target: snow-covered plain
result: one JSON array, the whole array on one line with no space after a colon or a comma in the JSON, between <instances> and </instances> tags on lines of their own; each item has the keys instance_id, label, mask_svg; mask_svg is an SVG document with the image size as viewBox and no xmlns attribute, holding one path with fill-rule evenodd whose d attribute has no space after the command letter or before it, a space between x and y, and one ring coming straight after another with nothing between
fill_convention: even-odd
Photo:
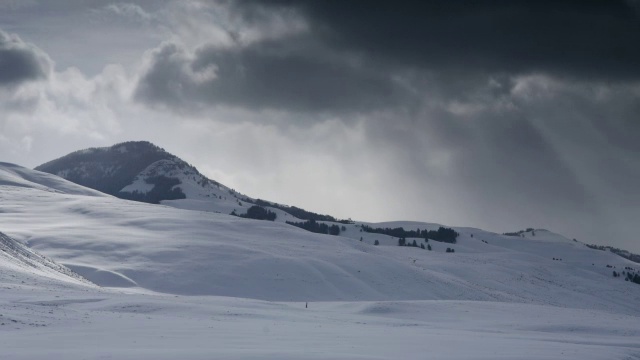
<instances>
[{"instance_id":1,"label":"snow-covered plain","mask_svg":"<svg viewBox=\"0 0 640 360\"><path fill-rule=\"evenodd\" d=\"M9 243L15 239L103 287L98 287L56 270L57 266L30 266L23 258L4 251L0 259L0 325L0 357L10 359L84 359L91 358L136 359L429 359L640 359L640 286L611 276L612 271L639 266L611 253L587 249L583 244L543 230L520 237L509 237L469 228L456 228L461 237L455 245L430 241L433 251L397 246L396 238L360 232L357 224L348 224L340 237L313 234L283 223L242 219L222 214L124 201L78 186L51 175L0 163L0 229ZM380 227L437 228L436 224L398 222L375 225ZM455 247L456 253L444 253L445 247Z\"/></svg>"}]
</instances>

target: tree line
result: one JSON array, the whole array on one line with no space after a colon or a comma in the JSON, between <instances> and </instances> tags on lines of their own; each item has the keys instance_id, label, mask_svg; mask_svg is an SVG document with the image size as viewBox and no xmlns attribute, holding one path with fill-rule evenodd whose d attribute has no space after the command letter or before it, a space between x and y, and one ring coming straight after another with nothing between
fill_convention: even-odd
<instances>
[{"instance_id":1,"label":"tree line","mask_svg":"<svg viewBox=\"0 0 640 360\"><path fill-rule=\"evenodd\" d=\"M351 220L339 220L329 215L325 215L319 214L302 209L295 206L287 206L269 202L259 199L253 200L246 197L241 200L261 206L273 207L279 209L288 213L299 219L306 220L325 221L332 222L336 222L344 224L351 224L354 222Z\"/></svg>"},{"instance_id":2,"label":"tree line","mask_svg":"<svg viewBox=\"0 0 640 360\"><path fill-rule=\"evenodd\" d=\"M340 235L340 228L337 224L329 225L324 223L320 223L313 220L309 220L302 222L298 222L286 221L287 224L295 226L311 232L323 234L336 235Z\"/></svg>"},{"instance_id":3,"label":"tree line","mask_svg":"<svg viewBox=\"0 0 640 360\"><path fill-rule=\"evenodd\" d=\"M610 246L606 246L591 244L585 244L585 246L590 247L588 248L604 251L610 250L609 251L616 254L617 255L637 263L640 263L640 255L632 253L626 250L621 249Z\"/></svg>"},{"instance_id":4,"label":"tree line","mask_svg":"<svg viewBox=\"0 0 640 360\"><path fill-rule=\"evenodd\" d=\"M456 243L459 233L450 228L440 227L436 230L419 229L413 230L406 230L402 227L392 228L375 228L362 224L362 230L371 233L378 233L394 237L403 238L420 238L429 239L441 242L450 243Z\"/></svg>"},{"instance_id":5,"label":"tree line","mask_svg":"<svg viewBox=\"0 0 640 360\"><path fill-rule=\"evenodd\" d=\"M247 218L259 220L263 220L274 221L277 217L276 213L264 208L260 206L254 205L249 208L245 214L239 214L241 215L236 214L235 210L232 211L231 215Z\"/></svg>"}]
</instances>

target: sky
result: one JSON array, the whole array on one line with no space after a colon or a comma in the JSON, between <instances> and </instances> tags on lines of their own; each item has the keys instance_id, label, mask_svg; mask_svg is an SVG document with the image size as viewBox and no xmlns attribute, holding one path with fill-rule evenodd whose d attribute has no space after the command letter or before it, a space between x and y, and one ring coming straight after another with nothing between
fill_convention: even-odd
<instances>
[{"instance_id":1,"label":"sky","mask_svg":"<svg viewBox=\"0 0 640 360\"><path fill-rule=\"evenodd\" d=\"M32 167L79 149L106 146L129 140L147 140L186 160L207 176L248 195L339 217L370 221L416 220L505 232L531 227L548 229L587 243L605 244L640 252L640 238L636 225L640 211L640 0L568 1L341 1L303 0L147 1L121 2L81 0L60 1L0 0L0 160Z\"/></svg>"}]
</instances>

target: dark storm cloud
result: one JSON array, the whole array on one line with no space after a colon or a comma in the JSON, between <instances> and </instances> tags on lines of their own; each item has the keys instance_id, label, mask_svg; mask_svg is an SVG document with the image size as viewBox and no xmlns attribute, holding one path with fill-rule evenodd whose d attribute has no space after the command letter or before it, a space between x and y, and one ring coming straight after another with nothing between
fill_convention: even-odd
<instances>
[{"instance_id":1,"label":"dark storm cloud","mask_svg":"<svg viewBox=\"0 0 640 360\"><path fill-rule=\"evenodd\" d=\"M595 1L575 0L521 1L515 0L493 1L334 1L312 0L290 1L283 0L265 1L249 1L237 2L237 9L250 21L256 17L257 9L289 7L303 13L312 25L312 31L331 48L357 50L378 59L402 66L443 69L463 69L467 71L524 73L531 72L545 72L560 75L614 79L640 78L640 21L636 1L610 0Z\"/></svg>"},{"instance_id":2,"label":"dark storm cloud","mask_svg":"<svg viewBox=\"0 0 640 360\"><path fill-rule=\"evenodd\" d=\"M17 36L8 34L0 30L0 86L14 85L25 81L34 80L47 77L50 67L49 61L45 54L38 49L30 45L25 43Z\"/></svg>"},{"instance_id":3,"label":"dark storm cloud","mask_svg":"<svg viewBox=\"0 0 640 360\"><path fill-rule=\"evenodd\" d=\"M255 109L264 108L311 112L328 111L336 113L395 107L412 107L424 93L423 80L437 84L439 96L462 99L477 82L486 82L488 78L501 79L502 86L490 90L508 92L512 76L539 73L577 80L626 82L640 80L640 19L632 1L408 1L398 2L376 1L247 1L230 2L231 10L247 23L257 27L268 22L270 14L290 14L292 18L302 18L307 24L306 31L236 47L223 49L206 45L191 56L179 47L168 45L154 52L151 64L139 82L137 98L143 101L191 107L224 104ZM215 72L215 77L202 78L201 69Z\"/></svg>"},{"instance_id":4,"label":"dark storm cloud","mask_svg":"<svg viewBox=\"0 0 640 360\"><path fill-rule=\"evenodd\" d=\"M191 55L175 44L166 44L152 53L150 65L140 79L136 92L137 98L150 103L164 103L179 107L200 104L214 105L221 104L256 109L284 109L290 111L313 112L348 112L393 106L406 94L401 84L391 78L390 74L359 66L357 59L332 58L320 52L301 39L287 39L286 43L267 41L243 47L222 49L211 46L201 48Z\"/></svg>"}]
</instances>

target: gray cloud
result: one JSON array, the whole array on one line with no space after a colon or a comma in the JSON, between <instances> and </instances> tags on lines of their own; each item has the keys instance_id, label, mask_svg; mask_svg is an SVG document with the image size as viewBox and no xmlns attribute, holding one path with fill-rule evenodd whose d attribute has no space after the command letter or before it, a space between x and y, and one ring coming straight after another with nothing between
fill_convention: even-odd
<instances>
[{"instance_id":1,"label":"gray cloud","mask_svg":"<svg viewBox=\"0 0 640 360\"><path fill-rule=\"evenodd\" d=\"M135 22L139 21L144 22L148 22L152 20L153 16L144 10L143 8L136 4L130 3L113 3L106 6L101 10L107 11L124 18Z\"/></svg>"},{"instance_id":2,"label":"gray cloud","mask_svg":"<svg viewBox=\"0 0 640 360\"><path fill-rule=\"evenodd\" d=\"M351 1L347 4L343 2L315 0L292 1L284 0L262 1L238 1L236 8L250 22L259 8L290 8L306 15L311 25L312 32L330 48L357 50L379 60L402 66L416 66L421 68L514 73L545 72L557 75L620 80L640 78L640 19L636 11L637 2L620 0L600 1L562 0L529 1L525 0L456 2L452 1Z\"/></svg>"},{"instance_id":3,"label":"gray cloud","mask_svg":"<svg viewBox=\"0 0 640 360\"><path fill-rule=\"evenodd\" d=\"M136 93L139 100L158 105L164 103L190 109L220 104L257 109L273 109L301 112L371 112L391 107L414 108L425 95L425 85L438 87L438 94L463 100L477 85L491 79L495 82L490 92L509 92L512 77L530 74L544 74L571 80L629 82L640 81L640 21L629 1L592 2L578 1L483 1L468 3L430 1L391 3L383 1L355 1L348 4L330 1L247 1L230 2L231 13L244 20L237 27L265 28L275 18L282 23L282 14L289 14L298 27L300 21L306 22L302 30L282 36L245 43L241 31L227 29L237 46L205 45L193 51L174 45L166 45L154 51L150 64L141 79Z\"/></svg>"},{"instance_id":4,"label":"gray cloud","mask_svg":"<svg viewBox=\"0 0 640 360\"><path fill-rule=\"evenodd\" d=\"M393 79L390 74L364 66L359 59L333 58L311 45L303 39L287 39L285 43L266 41L250 45L231 48L203 47L191 54L186 50L174 44L166 44L152 52L149 66L140 79L136 93L137 98L152 103L167 103L173 106L214 105L220 104L255 109L272 109L302 112L347 112L368 111L393 106L400 102L406 104L409 94L400 82Z\"/></svg>"},{"instance_id":5,"label":"gray cloud","mask_svg":"<svg viewBox=\"0 0 640 360\"><path fill-rule=\"evenodd\" d=\"M34 46L24 42L16 35L9 34L0 30L0 86L14 85L26 81L39 79L47 77L51 66L50 61L46 55Z\"/></svg>"}]
</instances>

